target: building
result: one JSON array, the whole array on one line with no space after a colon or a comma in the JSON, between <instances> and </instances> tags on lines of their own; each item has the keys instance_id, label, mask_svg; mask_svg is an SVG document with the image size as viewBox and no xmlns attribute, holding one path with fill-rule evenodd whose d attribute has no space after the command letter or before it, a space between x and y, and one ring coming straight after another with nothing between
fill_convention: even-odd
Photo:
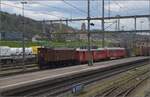
<instances>
[{"instance_id":1,"label":"building","mask_svg":"<svg viewBox=\"0 0 150 97\"><path fill-rule=\"evenodd\" d=\"M36 35L32 37L32 42L37 42L40 38L41 40L41 36L37 35Z\"/></svg>"},{"instance_id":2,"label":"building","mask_svg":"<svg viewBox=\"0 0 150 97\"><path fill-rule=\"evenodd\" d=\"M20 40L22 39L22 33L20 32L0 32L0 40L17 40L15 41Z\"/></svg>"},{"instance_id":3,"label":"building","mask_svg":"<svg viewBox=\"0 0 150 97\"><path fill-rule=\"evenodd\" d=\"M86 24L84 23L82 23L81 28L81 32L87 32L86 29ZM87 39L87 34L80 34L79 36L79 40L80 39L84 40Z\"/></svg>"}]
</instances>

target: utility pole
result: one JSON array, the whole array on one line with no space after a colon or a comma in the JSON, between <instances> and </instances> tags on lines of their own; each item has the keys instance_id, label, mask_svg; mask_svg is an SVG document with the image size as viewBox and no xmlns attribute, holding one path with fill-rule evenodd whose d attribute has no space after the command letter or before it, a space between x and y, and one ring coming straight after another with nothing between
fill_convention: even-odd
<instances>
[{"instance_id":1,"label":"utility pole","mask_svg":"<svg viewBox=\"0 0 150 97\"><path fill-rule=\"evenodd\" d=\"M117 31L120 31L120 15L115 16L117 17L117 23L116 21L117 25Z\"/></svg>"},{"instance_id":2,"label":"utility pole","mask_svg":"<svg viewBox=\"0 0 150 97\"><path fill-rule=\"evenodd\" d=\"M0 33L1 31L1 22L2 24L1 18L1 13L2 15L1 11L2 13L1 6L1 0L0 1Z\"/></svg>"},{"instance_id":3,"label":"utility pole","mask_svg":"<svg viewBox=\"0 0 150 97\"><path fill-rule=\"evenodd\" d=\"M46 23L45 20L43 20L42 25L42 32L47 36L48 40L50 40L50 36L48 32L47 31ZM49 44L47 40L46 42L46 46L49 46Z\"/></svg>"},{"instance_id":4,"label":"utility pole","mask_svg":"<svg viewBox=\"0 0 150 97\"><path fill-rule=\"evenodd\" d=\"M43 28L42 26L43 33L46 33L45 26L45 20L43 20Z\"/></svg>"},{"instance_id":5,"label":"utility pole","mask_svg":"<svg viewBox=\"0 0 150 97\"><path fill-rule=\"evenodd\" d=\"M66 25L68 28L68 20L66 20Z\"/></svg>"},{"instance_id":6,"label":"utility pole","mask_svg":"<svg viewBox=\"0 0 150 97\"><path fill-rule=\"evenodd\" d=\"M136 36L137 24L137 19L135 15L134 20L134 27L135 33L131 35L133 35L132 38L132 51L134 51L134 47L136 50Z\"/></svg>"},{"instance_id":7,"label":"utility pole","mask_svg":"<svg viewBox=\"0 0 150 97\"><path fill-rule=\"evenodd\" d=\"M143 25L144 21L140 21L141 24L141 30L143 30L142 25L143 27L142 23Z\"/></svg>"},{"instance_id":8,"label":"utility pole","mask_svg":"<svg viewBox=\"0 0 150 97\"><path fill-rule=\"evenodd\" d=\"M1 30L1 22L2 24L1 18L1 16L2 12L1 14L2 10L1 5L1 0L0 1L0 32Z\"/></svg>"},{"instance_id":9,"label":"utility pole","mask_svg":"<svg viewBox=\"0 0 150 97\"><path fill-rule=\"evenodd\" d=\"M150 46L150 37L147 37L149 38L148 39L148 44L147 42L148 48L149 50ZM150 0L149 1L149 16L150 14ZM150 16L149 18L149 30L150 30ZM150 50L147 51L149 51L148 54L150 57ZM150 34L150 31L149 33L149 34L147 35L150 36Z\"/></svg>"},{"instance_id":10,"label":"utility pole","mask_svg":"<svg viewBox=\"0 0 150 97\"><path fill-rule=\"evenodd\" d=\"M91 51L91 45L90 32L90 0L88 0L88 18L87 16L88 24L88 50L89 58L88 56L89 60L88 58L89 63L88 61L88 66L92 66L93 65L93 61Z\"/></svg>"},{"instance_id":11,"label":"utility pole","mask_svg":"<svg viewBox=\"0 0 150 97\"><path fill-rule=\"evenodd\" d=\"M108 2L109 7L108 5L108 7L109 11L108 9L108 17L110 17L110 11L111 13L110 6L110 0Z\"/></svg>"},{"instance_id":12,"label":"utility pole","mask_svg":"<svg viewBox=\"0 0 150 97\"><path fill-rule=\"evenodd\" d=\"M115 20L116 25L115 26L115 31L119 30L118 29L118 22L119 21Z\"/></svg>"},{"instance_id":13,"label":"utility pole","mask_svg":"<svg viewBox=\"0 0 150 97\"><path fill-rule=\"evenodd\" d=\"M59 29L59 33L61 33L62 32L63 33L62 20L60 18Z\"/></svg>"},{"instance_id":14,"label":"utility pole","mask_svg":"<svg viewBox=\"0 0 150 97\"><path fill-rule=\"evenodd\" d=\"M23 55L22 53L23 60L22 65L23 63L23 71L27 70L26 69L25 62L25 19L23 18L23 26L22 39L22 43ZM21 2L22 6L22 13L23 17L24 17L24 7L26 3L27 5L27 2L25 1L23 1Z\"/></svg>"},{"instance_id":15,"label":"utility pole","mask_svg":"<svg viewBox=\"0 0 150 97\"><path fill-rule=\"evenodd\" d=\"M135 15L134 22L134 26L135 32L137 30L137 26L136 23L137 19Z\"/></svg>"},{"instance_id":16,"label":"utility pole","mask_svg":"<svg viewBox=\"0 0 150 97\"><path fill-rule=\"evenodd\" d=\"M65 32L68 32L68 20L66 20L66 25Z\"/></svg>"},{"instance_id":17,"label":"utility pole","mask_svg":"<svg viewBox=\"0 0 150 97\"><path fill-rule=\"evenodd\" d=\"M53 22L51 20L50 25L51 25L50 30L50 37L51 39L49 40L52 40L52 36L53 37L51 33L53 32Z\"/></svg>"},{"instance_id":18,"label":"utility pole","mask_svg":"<svg viewBox=\"0 0 150 97\"><path fill-rule=\"evenodd\" d=\"M121 26L122 29L120 30L124 31L124 27L126 26Z\"/></svg>"},{"instance_id":19,"label":"utility pole","mask_svg":"<svg viewBox=\"0 0 150 97\"><path fill-rule=\"evenodd\" d=\"M42 31L47 37L49 41L49 36L47 32L46 33L45 21L46 20L43 20L42 25ZM46 40L46 46L48 46L48 42Z\"/></svg>"},{"instance_id":20,"label":"utility pole","mask_svg":"<svg viewBox=\"0 0 150 97\"><path fill-rule=\"evenodd\" d=\"M118 31L120 31L120 20L118 16Z\"/></svg>"},{"instance_id":21,"label":"utility pole","mask_svg":"<svg viewBox=\"0 0 150 97\"><path fill-rule=\"evenodd\" d=\"M62 24L62 19L60 19L59 27L59 34L57 36L57 40L62 40L63 36L64 35L60 34L60 33L64 33L64 30Z\"/></svg>"},{"instance_id":22,"label":"utility pole","mask_svg":"<svg viewBox=\"0 0 150 97\"><path fill-rule=\"evenodd\" d=\"M1 3L3 1L0 0L0 34L1 34L1 29L2 31L1 27L2 29L2 19L1 21L2 16L1 18L2 13L1 12L2 12ZM1 36L0 37L1 39Z\"/></svg>"},{"instance_id":23,"label":"utility pole","mask_svg":"<svg viewBox=\"0 0 150 97\"><path fill-rule=\"evenodd\" d=\"M135 31L137 31L137 19L135 15L134 21L135 23L134 22L134 27ZM135 33L135 39L136 37L136 32ZM135 40L135 42L136 42L136 41Z\"/></svg>"},{"instance_id":24,"label":"utility pole","mask_svg":"<svg viewBox=\"0 0 150 97\"><path fill-rule=\"evenodd\" d=\"M104 25L104 5L105 7L104 2L105 4L104 0L102 0L102 30L103 34L102 39L102 45L103 49L105 46L105 38Z\"/></svg>"},{"instance_id":25,"label":"utility pole","mask_svg":"<svg viewBox=\"0 0 150 97\"><path fill-rule=\"evenodd\" d=\"M1 0L0 0L0 35L1 33L2 28L1 30L2 25L1 16L2 13L1 12L2 12L1 7ZM1 64L1 59L0 61L0 72L2 67ZM1 35L0 37L1 39ZM1 52L0 51L0 53L1 53Z\"/></svg>"}]
</instances>

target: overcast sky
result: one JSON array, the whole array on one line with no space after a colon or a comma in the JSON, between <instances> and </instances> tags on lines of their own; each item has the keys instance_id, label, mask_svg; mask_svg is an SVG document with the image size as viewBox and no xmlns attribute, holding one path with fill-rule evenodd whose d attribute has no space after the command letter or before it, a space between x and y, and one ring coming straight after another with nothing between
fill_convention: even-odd
<instances>
[{"instance_id":1,"label":"overcast sky","mask_svg":"<svg viewBox=\"0 0 150 97\"><path fill-rule=\"evenodd\" d=\"M25 16L36 20L46 20L70 18L86 18L87 16L87 0L64 0L66 1L60 0L28 0L28 2L25 6ZM120 16L129 15L140 15L149 14L149 1L147 0L105 0L105 16L111 16L122 15ZM2 11L3 11L11 13L22 14L22 6L20 2L22 0L1 0L2 4L1 3ZM91 0L91 17L99 17L101 16L102 2L101 0ZM121 28L123 29L127 29L129 30L134 29L134 21L131 19L127 19L129 20L121 20ZM137 28L140 29L148 29L148 19L144 18L146 19L141 19L137 20ZM73 26L79 28L80 24L87 21L82 21L80 22L73 22L69 24ZM100 21L90 21L94 23L95 23L95 29L101 28L101 26ZM115 24L114 24L107 30L111 30L115 29ZM106 23L105 25L106 29L110 24ZM143 21L145 22L141 24L141 21ZM114 20L112 21L111 19L111 22L114 22Z\"/></svg>"}]
</instances>

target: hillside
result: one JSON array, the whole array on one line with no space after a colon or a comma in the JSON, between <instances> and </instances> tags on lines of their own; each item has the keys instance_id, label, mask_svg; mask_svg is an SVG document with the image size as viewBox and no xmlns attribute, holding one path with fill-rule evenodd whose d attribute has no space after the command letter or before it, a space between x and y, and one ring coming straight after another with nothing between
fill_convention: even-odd
<instances>
[{"instance_id":1,"label":"hillside","mask_svg":"<svg viewBox=\"0 0 150 97\"><path fill-rule=\"evenodd\" d=\"M7 12L2 12L0 13L1 17L1 32L11 32L9 33L16 32L23 32L23 20L25 20L25 26L26 38L30 39L36 34L40 35L40 36L44 35L43 32L43 26L42 22L39 22L25 17L25 18L19 15L6 13ZM52 24L54 25L50 25L46 24L45 27L45 31L50 32L50 30L54 32L56 32L60 31L59 28L59 24L57 23ZM70 27L66 27L64 24L62 25L63 29L68 29L72 30L74 29Z\"/></svg>"}]
</instances>

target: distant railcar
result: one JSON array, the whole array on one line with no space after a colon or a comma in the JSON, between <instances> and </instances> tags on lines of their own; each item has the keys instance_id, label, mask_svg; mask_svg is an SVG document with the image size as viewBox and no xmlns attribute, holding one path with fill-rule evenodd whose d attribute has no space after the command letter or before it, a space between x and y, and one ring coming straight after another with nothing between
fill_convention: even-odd
<instances>
[{"instance_id":1,"label":"distant railcar","mask_svg":"<svg viewBox=\"0 0 150 97\"><path fill-rule=\"evenodd\" d=\"M140 46L142 47L135 47L133 50L133 51L136 57L137 56L149 56L150 54L150 47L144 47Z\"/></svg>"},{"instance_id":2,"label":"distant railcar","mask_svg":"<svg viewBox=\"0 0 150 97\"><path fill-rule=\"evenodd\" d=\"M150 53L150 47L143 47L141 48L142 52L142 56L148 56Z\"/></svg>"},{"instance_id":3,"label":"distant railcar","mask_svg":"<svg viewBox=\"0 0 150 97\"><path fill-rule=\"evenodd\" d=\"M7 46L0 46L0 57L7 57L11 55L10 48Z\"/></svg>"},{"instance_id":4,"label":"distant railcar","mask_svg":"<svg viewBox=\"0 0 150 97\"><path fill-rule=\"evenodd\" d=\"M17 56L18 54L18 48L10 48L11 54L11 56Z\"/></svg>"}]
</instances>

